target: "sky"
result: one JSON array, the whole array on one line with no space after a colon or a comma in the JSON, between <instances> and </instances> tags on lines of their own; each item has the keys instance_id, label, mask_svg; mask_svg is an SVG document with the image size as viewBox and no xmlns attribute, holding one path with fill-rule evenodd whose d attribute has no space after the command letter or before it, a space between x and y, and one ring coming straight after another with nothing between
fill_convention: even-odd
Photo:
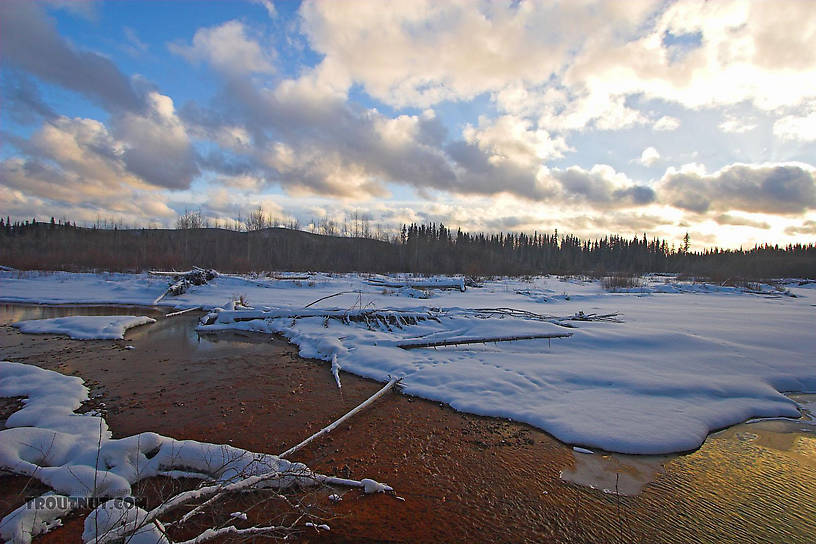
<instances>
[{"instance_id":1,"label":"sky","mask_svg":"<svg viewBox=\"0 0 816 544\"><path fill-rule=\"evenodd\" d=\"M471 232L568 232L587 239L609 234L657 236L679 246L688 231L692 247L750 247L757 243L813 243L816 233L816 3L811 0L703 1L362 1L57 1L2 1L0 11L0 214L18 219L57 217L88 225L102 218L131 226L173 226L184 210L198 210L214 225L231 224L259 207L277 223L297 220L302 229L328 219L339 224L357 214L382 229L396 231L403 223L434 222Z\"/></svg>"}]
</instances>

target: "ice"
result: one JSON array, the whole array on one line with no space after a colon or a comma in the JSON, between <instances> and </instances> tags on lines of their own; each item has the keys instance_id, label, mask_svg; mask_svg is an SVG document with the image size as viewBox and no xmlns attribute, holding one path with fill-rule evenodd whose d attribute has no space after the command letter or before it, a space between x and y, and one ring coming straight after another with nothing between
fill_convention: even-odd
<instances>
[{"instance_id":1,"label":"ice","mask_svg":"<svg viewBox=\"0 0 816 544\"><path fill-rule=\"evenodd\" d=\"M144 316L118 316L76 316L46 319L21 321L13 324L23 333L44 333L66 335L74 339L86 340L99 339L122 339L126 330L137 326L154 323L155 319ZM128 349L132 349L131 345Z\"/></svg>"},{"instance_id":2,"label":"ice","mask_svg":"<svg viewBox=\"0 0 816 544\"><path fill-rule=\"evenodd\" d=\"M281 334L299 347L301 355L327 361L327 373L338 369L382 381L401 376L405 393L447 403L457 410L521 421L543 429L566 443L592 449L635 454L660 454L697 449L711 431L757 417L801 417L797 405L782 392L816 391L813 355L816 351L814 289L787 281L782 289L764 284L748 289L675 279L670 276L647 276L634 292L605 292L599 281L582 278L537 277L524 280L507 278L482 281L482 288L457 289L463 278L383 276L373 286L365 276L312 274L308 281L221 276L178 297L169 297L163 302L182 308L224 309L210 314L208 330L240 329ZM119 302L123 292L129 303L149 303L167 286L143 275L30 275L0 272L3 299L54 302L54 281L64 284L58 291L62 302ZM570 321L570 330L554 323L514 317L481 319L473 311L479 308L512 308L556 316L597 313L619 313L622 323ZM405 350L396 346L399 342L566 332L574 333L571 338L504 342ZM439 314L439 321L427 320L399 327L381 323L348 322L318 315L332 309L336 315L357 315L370 310ZM224 308L224 302L235 300L238 293L256 310ZM421 284L428 300L415 298L404 286ZM317 310L313 316L293 319L292 315Z\"/></svg>"}]
</instances>

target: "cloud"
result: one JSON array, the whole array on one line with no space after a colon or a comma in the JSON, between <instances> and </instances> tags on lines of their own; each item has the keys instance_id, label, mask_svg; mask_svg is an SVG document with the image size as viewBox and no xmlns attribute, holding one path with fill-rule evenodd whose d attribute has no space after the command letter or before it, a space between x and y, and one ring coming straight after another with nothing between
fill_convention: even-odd
<instances>
[{"instance_id":1,"label":"cloud","mask_svg":"<svg viewBox=\"0 0 816 544\"><path fill-rule=\"evenodd\" d=\"M773 126L773 135L783 140L806 142L811 142L816 141L816 108L806 115L788 115L776 120Z\"/></svg>"},{"instance_id":2,"label":"cloud","mask_svg":"<svg viewBox=\"0 0 816 544\"><path fill-rule=\"evenodd\" d=\"M58 34L54 22L37 2L0 1L0 49L3 55L3 63L26 71L42 79L80 93L112 111L127 110L136 112L144 106L143 98L136 90L130 81L111 60L94 52L78 49Z\"/></svg>"},{"instance_id":3,"label":"cloud","mask_svg":"<svg viewBox=\"0 0 816 544\"><path fill-rule=\"evenodd\" d=\"M418 2L389 6L388 11L368 3L304 2L301 8L302 27L313 49L324 56L320 67L332 75L336 88L347 89L356 81L374 98L396 107L428 107L448 100L467 101L487 92L502 113L538 118L540 128L550 131L598 129L613 130L652 122L629 103L633 99L656 99L695 109L747 103L767 111L796 106L816 93L810 83L816 76L816 55L811 41L816 29L816 17L807 2L723 2L587 2L560 4L526 2L518 3ZM677 119L665 115L655 123L655 130L672 130L678 127Z\"/></svg>"},{"instance_id":4,"label":"cloud","mask_svg":"<svg viewBox=\"0 0 816 544\"><path fill-rule=\"evenodd\" d=\"M350 78L361 83L369 94L390 105L427 107L445 100L467 100L486 92L500 91L512 82L543 83L562 68L565 62L588 36L630 35L648 14L653 3L639 2L582 4L578 3L557 4L525 2L511 5L497 2L472 3L465 1L436 2L426 1L391 4L387 10L368 1L352 2L304 2L300 10L304 29L314 50L325 55L324 63L342 67Z\"/></svg>"},{"instance_id":5,"label":"cloud","mask_svg":"<svg viewBox=\"0 0 816 544\"><path fill-rule=\"evenodd\" d=\"M675 2L656 15L645 34L637 39L618 44L595 40L590 41L565 72L564 80L571 85L603 90L612 95L642 94L645 98L660 99L695 109L748 102L761 109L770 111L783 106L795 106L815 93L806 82L816 77L816 55L812 46L812 37L816 31L816 17L807 2L744 2L737 0L712 2ZM676 41L666 41L667 36L696 36L695 40L688 40L682 55L677 56Z\"/></svg>"},{"instance_id":6,"label":"cloud","mask_svg":"<svg viewBox=\"0 0 816 544\"><path fill-rule=\"evenodd\" d=\"M241 22L233 20L217 26L204 28L197 30L190 45L175 43L168 44L169 50L193 63L206 62L222 73L232 75L256 73L271 73L275 71L273 64L273 50L264 49L254 40L247 36L247 30Z\"/></svg>"},{"instance_id":7,"label":"cloud","mask_svg":"<svg viewBox=\"0 0 816 544\"><path fill-rule=\"evenodd\" d=\"M635 184L624 175L615 171L610 165L595 165L592 169L586 170L577 166L570 167L564 170L550 170L549 175L560 184L561 191L560 198L567 201L587 202L599 207L621 207L642 206L654 202L656 197L653 189L647 186Z\"/></svg>"},{"instance_id":8,"label":"cloud","mask_svg":"<svg viewBox=\"0 0 816 544\"><path fill-rule=\"evenodd\" d=\"M657 162L661 159L661 154L653 147L651 146L644 149L639 159L635 161L644 166L649 167L653 166Z\"/></svg>"},{"instance_id":9,"label":"cloud","mask_svg":"<svg viewBox=\"0 0 816 544\"><path fill-rule=\"evenodd\" d=\"M0 82L5 111L9 113L15 121L24 124L29 124L42 119L54 119L58 114L42 99L39 88L35 81L23 72L12 70L6 70L5 75Z\"/></svg>"},{"instance_id":10,"label":"cloud","mask_svg":"<svg viewBox=\"0 0 816 544\"><path fill-rule=\"evenodd\" d=\"M345 102L344 98L323 87L321 77L282 81L275 87L261 88L247 75L223 74L223 89L212 107L192 103L185 106L180 115L193 134L203 135L224 145L230 150L232 164L246 161L251 165L250 172L297 194L324 194L347 198L367 198L387 195L386 183L394 182L417 186L452 185L456 178L451 163L439 147L447 131L431 112L390 118L377 111Z\"/></svg>"},{"instance_id":11,"label":"cloud","mask_svg":"<svg viewBox=\"0 0 816 544\"><path fill-rule=\"evenodd\" d=\"M253 0L253 3L258 4L264 7L267 12L268 16L273 19L277 17L278 13L272 0Z\"/></svg>"},{"instance_id":12,"label":"cloud","mask_svg":"<svg viewBox=\"0 0 816 544\"><path fill-rule=\"evenodd\" d=\"M680 120L674 117L664 115L657 120L653 125L653 129L657 131L672 131L677 129L681 125Z\"/></svg>"},{"instance_id":13,"label":"cloud","mask_svg":"<svg viewBox=\"0 0 816 544\"><path fill-rule=\"evenodd\" d=\"M767 222L763 221L758 221L743 217L726 214L722 214L714 218L715 222L722 225L745 226L760 229L770 229L771 225Z\"/></svg>"},{"instance_id":14,"label":"cloud","mask_svg":"<svg viewBox=\"0 0 816 544\"><path fill-rule=\"evenodd\" d=\"M791 235L816 235L816 220L808 220L797 226L790 226L785 229L785 233Z\"/></svg>"},{"instance_id":15,"label":"cloud","mask_svg":"<svg viewBox=\"0 0 816 544\"><path fill-rule=\"evenodd\" d=\"M800 214L816 208L816 183L813 166L797 163L783 163L767 165L734 164L728 166L710 175L698 169L679 169L669 168L659 184L658 189L662 201L679 208L703 214L710 210L739 210L750 212L777 214Z\"/></svg>"},{"instance_id":16,"label":"cloud","mask_svg":"<svg viewBox=\"0 0 816 544\"><path fill-rule=\"evenodd\" d=\"M127 43L122 45L123 50L132 56L136 57L145 53L149 50L149 45L140 40L136 32L133 28L127 26L122 29Z\"/></svg>"},{"instance_id":17,"label":"cloud","mask_svg":"<svg viewBox=\"0 0 816 544\"><path fill-rule=\"evenodd\" d=\"M104 175L111 165L96 164L97 170L90 163L74 170L71 163L56 164L38 159L27 159L13 157L0 162L0 196L6 203L6 213L17 216L46 215L69 218L73 221L92 222L99 217L122 219L133 224L144 224L145 220L165 223L176 214L165 205L163 195L138 184L131 184L127 174L123 174L124 180L87 176Z\"/></svg>"},{"instance_id":18,"label":"cloud","mask_svg":"<svg viewBox=\"0 0 816 544\"><path fill-rule=\"evenodd\" d=\"M742 134L754 130L758 125L750 120L732 115L726 115L725 119L717 126L722 132L732 134Z\"/></svg>"},{"instance_id":19,"label":"cloud","mask_svg":"<svg viewBox=\"0 0 816 544\"><path fill-rule=\"evenodd\" d=\"M139 115L128 113L113 119L112 124L114 133L120 141L123 149L122 158L128 170L154 185L177 189L188 187L199 171L195 163L195 157L184 126L176 114L172 99L155 91L148 94L149 109L145 115Z\"/></svg>"},{"instance_id":20,"label":"cloud","mask_svg":"<svg viewBox=\"0 0 816 544\"><path fill-rule=\"evenodd\" d=\"M556 158L562 158L564 152L572 150L566 143L563 137L552 137L546 130L538 129L533 129L531 122L521 118L505 115L492 120L485 117L480 117L478 128L468 124L462 132L465 142L476 146L488 156L488 163L497 164L508 162L520 167L535 168L544 161Z\"/></svg>"}]
</instances>

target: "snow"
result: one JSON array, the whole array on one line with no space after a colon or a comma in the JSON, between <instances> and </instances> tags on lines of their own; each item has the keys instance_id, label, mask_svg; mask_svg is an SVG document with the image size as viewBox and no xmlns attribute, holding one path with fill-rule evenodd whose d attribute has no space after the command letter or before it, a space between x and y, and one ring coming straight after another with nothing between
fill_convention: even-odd
<instances>
[{"instance_id":1,"label":"snow","mask_svg":"<svg viewBox=\"0 0 816 544\"><path fill-rule=\"evenodd\" d=\"M110 500L94 510L85 520L82 538L85 543L92 542L99 538L108 537L115 535L129 535L126 541L130 544L170 544L169 540L161 529L155 522L151 523L147 520L148 512L138 507L124 508L114 500Z\"/></svg>"},{"instance_id":2,"label":"snow","mask_svg":"<svg viewBox=\"0 0 816 544\"><path fill-rule=\"evenodd\" d=\"M804 413L801 422L810 425L816 426L816 394L802 394L798 395L790 395Z\"/></svg>"},{"instance_id":3,"label":"snow","mask_svg":"<svg viewBox=\"0 0 816 544\"><path fill-rule=\"evenodd\" d=\"M64 500L56 505L30 508L24 505L0 520L0 535L5 540L24 544L57 524L58 518L72 509L59 506L68 502L68 497L89 497L122 498L131 496L131 485L145 478L159 476L204 478L219 483L246 482L246 478L254 477L258 486L287 487L294 484L308 485L320 481L358 486L369 492L391 489L372 480L339 480L314 474L303 463L293 463L272 454L255 453L231 446L174 439L149 432L114 440L102 417L72 413L89 395L81 379L21 363L0 362L0 396L25 397L22 408L10 416L6 422L7 428L0 431L0 466L5 471L39 480L54 491L53 496ZM143 524L146 512L120 500L102 504L86 521L83 539L86 543L96 536L95 527L123 534ZM162 534L155 524L148 524L136 534L132 542L167 542L154 538ZM202 493L201 488L190 493Z\"/></svg>"},{"instance_id":4,"label":"snow","mask_svg":"<svg viewBox=\"0 0 816 544\"><path fill-rule=\"evenodd\" d=\"M336 354L333 354L332 359L332 364L331 369L337 385L338 389L342 388L339 372L342 369L338 362Z\"/></svg>"},{"instance_id":5,"label":"snow","mask_svg":"<svg viewBox=\"0 0 816 544\"><path fill-rule=\"evenodd\" d=\"M126 330L137 326L154 323L155 319L144 316L115 316L76 316L22 321L12 324L24 333L42 333L66 335L74 339L86 340L99 339L123 339ZM129 346L125 349L133 349L133 346Z\"/></svg>"},{"instance_id":6,"label":"snow","mask_svg":"<svg viewBox=\"0 0 816 544\"><path fill-rule=\"evenodd\" d=\"M40 508L32 508L26 503L10 513L0 521L0 537L3 541L24 544L31 542L33 537L47 532L62 525L60 518L70 512L70 508L64 507L55 501ZM55 494L49 492L42 498L53 497Z\"/></svg>"},{"instance_id":7,"label":"snow","mask_svg":"<svg viewBox=\"0 0 816 544\"><path fill-rule=\"evenodd\" d=\"M203 330L239 329L282 334L299 347L301 355L326 360L328 367L383 381L400 376L405 393L447 403L457 410L529 423L570 444L597 450L636 454L660 454L697 449L711 431L757 417L801 417L796 403L782 392L816 391L813 355L816 351L814 289L787 281L782 289L764 284L757 290L678 280L668 276L646 276L641 286L628 292L605 292L598 281L579 278L539 277L525 280L505 278L482 281L482 287L459 290L463 278L412 278L402 274L372 278L360 275L313 274L308 281L223 275L180 296L164 298L164 303L180 309L199 306L213 312ZM122 302L148 304L166 289L168 283L145 275L81 274L26 275L0 272L4 300L39 302ZM460 338L534 335L573 332L573 337L403 350L398 343ZM618 313L621 323L544 320L521 316L487 317L476 310L501 307L554 316ZM344 321L342 315L358 318L370 310L436 317L398 326L384 322ZM230 303L241 295L256 309L251 311ZM415 285L422 285L427 299L415 298ZM312 317L292 318L308 305Z\"/></svg>"}]
</instances>

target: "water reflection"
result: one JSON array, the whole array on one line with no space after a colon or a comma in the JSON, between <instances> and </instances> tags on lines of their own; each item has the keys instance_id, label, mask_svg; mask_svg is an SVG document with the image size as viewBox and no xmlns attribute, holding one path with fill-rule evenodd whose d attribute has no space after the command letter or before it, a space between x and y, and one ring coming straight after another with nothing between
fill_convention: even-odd
<instances>
[{"instance_id":1,"label":"water reflection","mask_svg":"<svg viewBox=\"0 0 816 544\"><path fill-rule=\"evenodd\" d=\"M640 494L648 484L655 482L669 470L673 472L681 471L690 466L700 467L700 463L736 464L736 458L759 460L774 456L780 472L787 466L803 466L816 468L816 394L790 394L790 398L797 402L804 411L801 419L774 418L743 423L711 434L700 449L689 454L666 456L638 456L615 454L587 454L573 452L575 466L561 470L560 477L563 481L613 494L632 496ZM745 465L759 474L761 464L754 462ZM733 458L721 459L724 452L728 452ZM774 483L784 486L784 479ZM712 465L706 472L715 470Z\"/></svg>"},{"instance_id":2,"label":"water reflection","mask_svg":"<svg viewBox=\"0 0 816 544\"><path fill-rule=\"evenodd\" d=\"M665 456L638 456L618 454L586 454L573 452L575 463L573 469L565 469L560 472L560 478L564 481L600 490L607 493L631 496L638 495L642 490L644 486L654 481L665 472L664 464L673 457Z\"/></svg>"},{"instance_id":3,"label":"water reflection","mask_svg":"<svg viewBox=\"0 0 816 544\"><path fill-rule=\"evenodd\" d=\"M35 305L0 303L0 325L9 325L19 321L74 316L135 315L143 315L157 319L156 323L130 329L125 334L125 340L139 342L149 345L153 343L169 343L188 352L207 352L240 349L280 341L269 335L243 331L199 334L195 329L202 312L194 312L166 319L165 314L171 310L165 308L125 305Z\"/></svg>"},{"instance_id":4,"label":"water reflection","mask_svg":"<svg viewBox=\"0 0 816 544\"><path fill-rule=\"evenodd\" d=\"M143 315L157 319L165 315L164 309L156 307L149 307L125 305L43 305L2 303L0 307L0 325L8 325L22 320L45 319L74 316L136 315Z\"/></svg>"}]
</instances>

